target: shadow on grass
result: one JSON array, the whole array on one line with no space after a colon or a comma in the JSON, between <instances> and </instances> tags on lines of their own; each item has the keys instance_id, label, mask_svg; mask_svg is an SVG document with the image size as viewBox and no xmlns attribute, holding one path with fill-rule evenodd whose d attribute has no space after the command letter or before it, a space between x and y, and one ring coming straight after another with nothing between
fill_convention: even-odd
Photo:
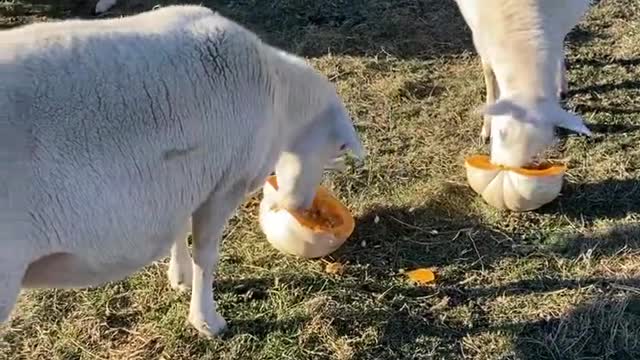
<instances>
[{"instance_id":1,"label":"shadow on grass","mask_svg":"<svg viewBox=\"0 0 640 360\"><path fill-rule=\"evenodd\" d=\"M372 272L377 268L410 268L426 263L432 266L463 265L467 270L482 269L505 257L522 255L520 245L525 234L515 230L507 232L482 223L481 218L472 207L475 195L468 187L461 185L447 185L441 193L424 205L414 208L379 206L368 211L356 220L358 225L350 241L335 253L336 258L354 263L366 263L372 266ZM640 212L640 181L634 179L620 180L613 179L598 183L566 184L561 198L531 214L511 214L526 222L525 217L537 217L551 214L565 216L572 220L587 223L602 219L622 219ZM548 250L576 257L596 246L603 256L612 255L623 247L640 248L640 224L614 226L603 233L579 234L545 233L542 244L554 246Z\"/></svg>"},{"instance_id":2,"label":"shadow on grass","mask_svg":"<svg viewBox=\"0 0 640 360\"><path fill-rule=\"evenodd\" d=\"M449 298L446 307L453 308L464 304L471 315L465 319L442 316L438 307L420 306L410 300L410 295L401 289L391 290L384 296L390 300L383 304L384 310L373 309L365 312L345 306L329 310L324 316L331 319L338 335L350 337L357 333L359 329L381 325L376 347L360 354L364 358L388 359L405 358L416 358L416 352L431 348L435 350L427 355L451 358L453 354L463 355L459 348L452 345L459 344L467 337L498 332L513 337L515 341L512 351L519 355L518 359L571 359L583 358L606 359L637 359L640 351L640 299L636 292L640 281L615 281L604 279L590 281L573 281L559 280L542 288L528 283L519 282L487 290L481 287L480 291L461 289L454 290L466 294L468 301L456 304ZM483 304L499 297L582 288L587 286L598 287L599 293L607 295L580 305L564 314L537 321L509 322L497 323L485 313ZM445 302L450 293L441 288L423 291L420 297L444 296ZM427 344L452 344L451 349ZM609 287L601 285L609 283Z\"/></svg>"},{"instance_id":3,"label":"shadow on grass","mask_svg":"<svg viewBox=\"0 0 640 360\"><path fill-rule=\"evenodd\" d=\"M470 33L454 1L428 0L415 1L411 0L386 1L382 0L320 0L316 1L296 0L279 1L247 0L238 1L224 0L185 1L167 0L120 0L118 4L105 15L110 17L142 12L159 5L199 3L218 11L261 35L267 42L295 53L310 57L320 56L328 53L361 56L387 54L401 58L429 58L456 55L473 50ZM77 17L94 18L92 12L96 1L72 0L22 0L19 8L41 9L44 15L52 17Z\"/></svg>"},{"instance_id":4,"label":"shadow on grass","mask_svg":"<svg viewBox=\"0 0 640 360\"><path fill-rule=\"evenodd\" d=\"M5 18L12 18L16 20L13 26L17 25L21 23L20 18L34 16L44 18L61 18L71 16L73 12L78 12L79 8L88 3L88 1L78 0L62 0L58 1L54 0L12 0L10 1L0 1L0 17Z\"/></svg>"},{"instance_id":5,"label":"shadow on grass","mask_svg":"<svg viewBox=\"0 0 640 360\"><path fill-rule=\"evenodd\" d=\"M492 326L481 304L505 296L522 296L588 288L595 293L606 294L620 293L635 294L640 286L640 278L620 279L601 277L568 279L548 274L535 279L517 281L497 286L469 286L461 282L464 274L455 272L457 267L467 271L475 269L489 269L502 259L527 256L547 256L571 259L615 257L623 251L640 251L640 224L619 225L601 232L574 234L549 234L551 238L523 249L520 234L498 231L479 222L466 204L468 196L460 186L452 186L438 199L418 208L382 207L374 209L357 219L358 226L352 240L334 255L339 261L365 265L372 282L346 284L347 289L359 294L384 294L386 310L363 314L347 309L335 312L332 317L344 319L340 325L344 334L355 331L350 324L352 317L360 317L360 327L384 324L379 340L382 352L373 354L366 353L367 357L390 358L408 356L401 349L413 349L412 344L431 338L443 339L445 343L459 343L468 335L501 330L523 339L519 347L542 344L557 335L553 332L568 331L564 327L554 328L554 320L562 324L572 319L573 313L557 319L544 322ZM390 268L414 268L425 264L430 266L459 265L441 276L436 287L391 287L383 282ZM629 208L622 205L604 207L604 213L594 209L603 209L603 204L590 204L588 200L575 210L574 216L585 216L592 219L600 215L619 218L639 211L636 204ZM464 306L472 309L472 315L465 321L440 319L437 309L415 305L420 299L440 298L448 308ZM601 343L585 353L608 357L611 346ZM599 321L606 325L611 320L603 313L590 320L581 314L580 321ZM635 184L607 183L608 187L619 189L634 189ZM621 343L623 351L635 354L636 348ZM624 192L630 200L640 198L631 194ZM574 349L575 355L584 353ZM623 336L615 341L624 341ZM573 357L555 357L569 359Z\"/></svg>"},{"instance_id":6,"label":"shadow on grass","mask_svg":"<svg viewBox=\"0 0 640 360\"><path fill-rule=\"evenodd\" d=\"M567 278L562 275L548 272L539 277L493 285L470 285L462 281L466 272L476 269L489 270L503 259L531 256L546 256L551 258L586 259L614 258L617 254L640 251L640 223L624 224L597 232L579 233L549 233L549 238L534 244L524 244L519 233L499 231L480 222L474 213L471 199L474 195L462 185L449 185L425 204L414 208L379 206L357 218L358 226L351 240L330 257L366 270L366 277L360 270L341 279L327 282L327 277L307 277L295 275L278 277L278 282L313 293L321 292L335 304L320 315L330 321L338 336L355 337L365 328L377 328L377 347L360 350L354 357L383 359L418 358L416 351L436 350L423 356L448 357L462 354L458 345L467 337L500 331L516 339L514 351L523 359L533 359L528 352L543 354L541 358L571 359L575 356L594 356L598 358L633 358L638 350L632 334L615 334L613 328L622 327L631 333L639 312L636 296L640 283L638 278L623 279L602 277ZM553 293L583 289L591 294L605 294L612 296L626 296L624 306L614 301L583 304L569 313L542 321L496 324L491 315L485 312L484 305L500 297L518 297L536 294ZM389 269L414 268L426 264L437 267L451 265L434 287L405 286L392 280ZM276 283L276 279L240 279L218 285L219 290L250 299L269 296L269 289ZM632 208L606 213L610 217L622 217L638 210ZM589 344L588 338L600 339L607 336L614 342ZM469 316L447 317L441 315L457 309ZM607 309L617 309L636 317L621 317ZM601 214L593 211L582 214L593 218ZM584 209L602 207L602 204L583 205ZM300 324L290 324L292 332ZM622 184L608 184L620 188ZM300 318L305 323L311 319ZM440 311L443 305L448 311ZM253 332L248 324L247 332Z\"/></svg>"},{"instance_id":7,"label":"shadow on grass","mask_svg":"<svg viewBox=\"0 0 640 360\"><path fill-rule=\"evenodd\" d=\"M357 226L351 240L335 253L335 257L353 263L366 263L372 265L372 270L390 268L410 268L426 263L432 266L441 266L453 264L463 264L469 269L479 269L494 261L494 256L510 251L511 239L510 235L493 230L481 224L470 207L475 195L466 186L450 184L446 186L442 193L423 205L415 208L380 206L372 208L367 212L356 219Z\"/></svg>"},{"instance_id":8,"label":"shadow on grass","mask_svg":"<svg viewBox=\"0 0 640 360\"><path fill-rule=\"evenodd\" d=\"M590 222L600 219L620 219L632 214L640 214L640 181L636 179L619 180L614 178L596 183L575 183L565 184L560 198L550 205L540 209L541 214L560 214L575 220Z\"/></svg>"},{"instance_id":9,"label":"shadow on grass","mask_svg":"<svg viewBox=\"0 0 640 360\"><path fill-rule=\"evenodd\" d=\"M400 0L391 2L379 0L322 0L316 1L292 0L273 3L259 0L231 1L219 1L204 2L209 6L257 31L273 44L305 56L315 57L329 52L333 54L364 56L383 53L402 58L427 58L461 54L465 51L473 51L470 33L453 1L429 0Z\"/></svg>"},{"instance_id":10,"label":"shadow on grass","mask_svg":"<svg viewBox=\"0 0 640 360\"><path fill-rule=\"evenodd\" d=\"M516 349L519 359L527 360L564 359L601 359L630 360L640 358L640 297L635 295L613 298L601 299L579 306L574 310L564 316L532 323L524 324L519 332Z\"/></svg>"},{"instance_id":11,"label":"shadow on grass","mask_svg":"<svg viewBox=\"0 0 640 360\"><path fill-rule=\"evenodd\" d=\"M585 280L546 280L537 282L521 281L499 287L461 288L453 287L421 291L421 295L403 291L391 291L385 295L390 298L403 299L389 305L393 310L363 314L342 314L342 318L348 319L359 316L368 319L362 326L384 325L378 340L387 352L397 356L404 349L411 351L402 355L407 356L414 351L413 345L429 338L450 344L459 344L468 336L499 332L516 338L514 351L519 355L518 359L575 359L579 358L610 359L637 359L640 352L640 299L637 294L640 279L616 280L602 278ZM543 320L512 323L507 322L495 324L484 310L482 304L500 297L519 296L527 294L553 292L576 289L591 287L602 294L613 294L617 292L616 298L624 297L622 301L608 299L593 303L584 304L565 314ZM446 296L447 307L457 307L464 305L473 312L466 320L441 317L438 309L407 306L406 299L413 295L424 297ZM350 319L342 323L344 335L352 333L355 329L349 327ZM384 358L380 353L366 353L368 357ZM449 354L459 352L460 348L453 348ZM466 301L459 302L462 297Z\"/></svg>"},{"instance_id":12,"label":"shadow on grass","mask_svg":"<svg viewBox=\"0 0 640 360\"><path fill-rule=\"evenodd\" d=\"M597 123L589 124L589 128L592 132L606 135L621 134L626 134L637 131L640 131L640 125L636 125L628 123L623 123L609 124L600 122L602 123ZM576 104L576 110L579 112L585 111L600 112L607 112L615 114L626 113L640 113L640 108L636 109L630 108L625 109L617 108L598 107L594 106L580 104Z\"/></svg>"},{"instance_id":13,"label":"shadow on grass","mask_svg":"<svg viewBox=\"0 0 640 360\"><path fill-rule=\"evenodd\" d=\"M575 59L572 63L577 66L589 66L593 67L600 68L605 66L614 65L625 67L631 67L640 66L640 58L618 59L591 58L578 58L580 59Z\"/></svg>"},{"instance_id":14,"label":"shadow on grass","mask_svg":"<svg viewBox=\"0 0 640 360\"><path fill-rule=\"evenodd\" d=\"M600 113L605 113L613 115L625 115L636 114L640 113L640 106L630 106L626 105L616 106L605 106L580 103L575 104L575 111L581 113L587 112ZM629 125L625 128L630 129L627 131L635 131L640 129L640 126ZM589 128L592 129L598 126L598 124L589 124ZM620 129L624 129L624 126L619 126ZM626 131L618 131L621 132L628 132ZM596 131L597 132L603 132L601 131Z\"/></svg>"},{"instance_id":15,"label":"shadow on grass","mask_svg":"<svg viewBox=\"0 0 640 360\"><path fill-rule=\"evenodd\" d=\"M420 243L421 248L417 247L413 241L398 243L386 248L373 246L378 250L377 256L372 256L371 252L354 246L335 256L342 261L369 265L368 274L375 274L379 272L380 276L388 276L381 264L397 262L394 258L398 256L408 268L426 264L437 267L445 265L466 263L465 271L482 266L489 270L497 261L505 258L535 255L542 256L547 255L575 260L584 258L595 259L614 257L623 252L640 252L640 223L615 226L602 231L578 234L570 233L551 234L539 244L532 244L528 246L514 246L519 234L494 231L478 224L472 225L467 222L468 227L457 230L446 235L451 241L442 243L434 239L434 235L430 234ZM640 287L640 278L620 279L600 277L592 277L581 279L569 279L546 275L543 277L518 281L499 286L474 286L460 285L460 279L454 274L441 276L438 287L415 287L387 290L384 285L373 283L358 285L361 291L379 293L386 292L387 297L401 296L405 298L419 298L443 294L448 297L450 305L464 304L479 298L491 298L502 295L524 295L590 287L601 291L622 290ZM381 217L392 216L400 217L401 212L396 210L392 212L377 212L375 216ZM464 244L464 237L471 234L476 238L473 244ZM405 226L412 226L411 220L404 218ZM468 258L459 256L466 253L473 255ZM415 209L410 214L417 214Z\"/></svg>"},{"instance_id":16,"label":"shadow on grass","mask_svg":"<svg viewBox=\"0 0 640 360\"><path fill-rule=\"evenodd\" d=\"M571 89L568 94L571 96L579 94L583 94L596 93L600 94L613 91L620 90L640 90L640 81L636 80L627 80L616 83L612 83L592 85L579 88Z\"/></svg>"},{"instance_id":17,"label":"shadow on grass","mask_svg":"<svg viewBox=\"0 0 640 360\"><path fill-rule=\"evenodd\" d=\"M565 39L565 44L569 47L578 47L583 46L595 40L600 40L604 39L607 35L602 31L596 32L591 31L584 23L578 23L567 35Z\"/></svg>"},{"instance_id":18,"label":"shadow on grass","mask_svg":"<svg viewBox=\"0 0 640 360\"><path fill-rule=\"evenodd\" d=\"M471 38L471 34L454 1L430 0L399 0L395 1L375 0L320 0L316 1L290 0L271 2L259 0L205 0L201 1L165 0L121 0L103 16L121 16L149 10L157 5L200 4L211 8L255 31L272 44L305 56L316 57L329 53L343 55L366 56L388 54L401 58L428 58L457 55L467 52L475 52ZM22 8L41 9L43 15L60 18L67 17L80 17L93 18L96 0L15 0ZM567 36L568 46L578 46L589 42L602 35L593 33L579 24Z\"/></svg>"},{"instance_id":19,"label":"shadow on grass","mask_svg":"<svg viewBox=\"0 0 640 360\"><path fill-rule=\"evenodd\" d=\"M614 256L622 250L640 250L640 223L633 223L624 225L616 225L601 231L584 234L576 234L558 235L554 241L548 245L547 249L561 255L566 258L578 258L584 255L592 257L603 257Z\"/></svg>"},{"instance_id":20,"label":"shadow on grass","mask_svg":"<svg viewBox=\"0 0 640 360\"><path fill-rule=\"evenodd\" d=\"M288 333L295 335L308 319L301 317L295 317L284 319L268 318L264 318L242 319L237 319L233 318L229 319L229 327L222 335L222 340L229 340L235 336L248 334L262 341L275 332Z\"/></svg>"}]
</instances>

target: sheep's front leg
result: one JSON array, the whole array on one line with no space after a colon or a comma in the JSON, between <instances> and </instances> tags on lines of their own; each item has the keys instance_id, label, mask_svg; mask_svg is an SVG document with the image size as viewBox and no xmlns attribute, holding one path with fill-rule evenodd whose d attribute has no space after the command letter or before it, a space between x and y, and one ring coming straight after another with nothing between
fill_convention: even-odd
<instances>
[{"instance_id":1,"label":"sheep's front leg","mask_svg":"<svg viewBox=\"0 0 640 360\"><path fill-rule=\"evenodd\" d=\"M193 276L191 298L189 314L189 322L204 335L211 336L216 335L224 329L226 325L224 318L217 312L217 306L213 296L213 273L216 268L219 256L219 244L223 229L232 213L240 203L244 197L246 186L237 186L232 190L219 195L213 193L192 216L193 233L193 247L192 251L193 265Z\"/></svg>"},{"instance_id":2,"label":"sheep's front leg","mask_svg":"<svg viewBox=\"0 0 640 360\"><path fill-rule=\"evenodd\" d=\"M559 100L563 100L567 97L568 93L568 83L566 66L564 53L563 53L559 62L558 67L557 82L558 80L558 96Z\"/></svg>"},{"instance_id":3,"label":"sheep's front leg","mask_svg":"<svg viewBox=\"0 0 640 360\"><path fill-rule=\"evenodd\" d=\"M496 80L495 75L489 63L483 60L482 61L482 67L484 78L486 90L486 104L489 105L494 103L499 96L499 92L498 85ZM484 114L482 130L480 135L483 142L486 143L489 141L491 132L491 116Z\"/></svg>"},{"instance_id":4,"label":"sheep's front leg","mask_svg":"<svg viewBox=\"0 0 640 360\"><path fill-rule=\"evenodd\" d=\"M185 291L191 287L192 283L192 261L187 244L187 236L190 231L191 233L191 223L189 222L177 237L171 249L171 255L167 273L171 287L176 290L181 291Z\"/></svg>"}]
</instances>

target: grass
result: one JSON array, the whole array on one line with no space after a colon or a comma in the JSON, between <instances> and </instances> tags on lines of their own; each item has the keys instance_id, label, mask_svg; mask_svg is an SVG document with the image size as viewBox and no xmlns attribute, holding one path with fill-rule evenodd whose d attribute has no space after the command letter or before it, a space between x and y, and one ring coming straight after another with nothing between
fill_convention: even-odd
<instances>
[{"instance_id":1,"label":"grass","mask_svg":"<svg viewBox=\"0 0 640 360\"><path fill-rule=\"evenodd\" d=\"M154 264L125 280L94 289L71 291L25 291L9 328L0 336L0 358L13 359L600 359L640 359L640 93L640 4L635 0L601 0L569 36L567 47L571 93L566 107L582 114L596 135L591 139L565 135L553 155L567 160L570 168L560 199L537 211L521 214L501 212L487 206L467 187L462 162L464 155L488 150L477 140L481 122L469 112L483 101L484 87L478 59L473 50L468 31L452 0L278 0L202 1L247 26L272 43L306 56L336 83L354 119L370 156L365 167L327 176L325 183L357 214L357 230L345 246L324 260L298 260L276 252L257 229L257 199L248 200L233 218L225 234L221 264L215 287L220 310L229 322L229 329L220 339L204 339L185 323L189 297L171 291L165 278L166 262ZM0 6L0 26L7 27L26 22L75 16L89 17L93 1L68 0L17 2ZM404 281L400 271L424 266L436 268L439 277L433 287L416 287ZM139 12L155 5L145 0L123 0L108 16ZM327 274L324 267L335 260L346 265L344 274Z\"/></svg>"}]
</instances>

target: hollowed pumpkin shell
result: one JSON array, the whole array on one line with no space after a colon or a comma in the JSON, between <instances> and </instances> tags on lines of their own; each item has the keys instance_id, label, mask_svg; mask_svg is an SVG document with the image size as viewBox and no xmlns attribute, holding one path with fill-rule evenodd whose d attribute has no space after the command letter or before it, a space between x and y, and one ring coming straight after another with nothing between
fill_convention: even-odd
<instances>
[{"instance_id":1,"label":"hollowed pumpkin shell","mask_svg":"<svg viewBox=\"0 0 640 360\"><path fill-rule=\"evenodd\" d=\"M260 205L259 216L260 226L270 244L280 251L305 258L315 258L327 255L338 249L354 231L355 221L349 210L325 188L319 185L311 209L304 212L292 211L274 208L277 185L276 176L270 176L263 187L263 199Z\"/></svg>"},{"instance_id":2,"label":"hollowed pumpkin shell","mask_svg":"<svg viewBox=\"0 0 640 360\"><path fill-rule=\"evenodd\" d=\"M467 172L467 180L472 189L479 194L489 204L500 209L506 209L520 212L534 210L554 200L559 194L561 189L566 166L561 164L549 163L544 163L534 167L513 168L495 165L490 162L489 156L483 155L473 155L465 159L465 165Z\"/></svg>"}]
</instances>

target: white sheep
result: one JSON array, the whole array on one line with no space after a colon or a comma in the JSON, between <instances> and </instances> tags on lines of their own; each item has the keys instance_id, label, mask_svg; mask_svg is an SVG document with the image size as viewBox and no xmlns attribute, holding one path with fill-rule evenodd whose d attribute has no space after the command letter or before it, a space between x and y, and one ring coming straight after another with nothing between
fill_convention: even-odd
<instances>
[{"instance_id":1,"label":"white sheep","mask_svg":"<svg viewBox=\"0 0 640 360\"><path fill-rule=\"evenodd\" d=\"M263 43L251 31L201 6L171 6L129 17L103 20L73 20L29 25L0 33L0 173L2 180L0 199L0 323L8 320L21 288L73 288L94 286L121 279L170 252L169 279L174 289L192 287L189 320L201 333L212 336L225 327L225 321L216 310L212 287L223 226L247 194L257 190L275 168L280 187L280 206L292 209L308 208L325 165L348 150L361 159L363 150L347 112L332 83L302 60ZM194 240L191 259L185 237L191 220Z\"/></svg>"},{"instance_id":2,"label":"white sheep","mask_svg":"<svg viewBox=\"0 0 640 360\"><path fill-rule=\"evenodd\" d=\"M472 31L474 45L481 58L487 93L486 104L481 111L485 117L481 133L483 140L491 139L491 159L494 163L512 166L522 166L532 161L534 157L554 142L554 127L558 126L587 135L591 134L581 118L562 109L558 100L559 94L566 91L563 43L567 34L577 23L588 9L590 0L456 0L463 17Z\"/></svg>"}]
</instances>

